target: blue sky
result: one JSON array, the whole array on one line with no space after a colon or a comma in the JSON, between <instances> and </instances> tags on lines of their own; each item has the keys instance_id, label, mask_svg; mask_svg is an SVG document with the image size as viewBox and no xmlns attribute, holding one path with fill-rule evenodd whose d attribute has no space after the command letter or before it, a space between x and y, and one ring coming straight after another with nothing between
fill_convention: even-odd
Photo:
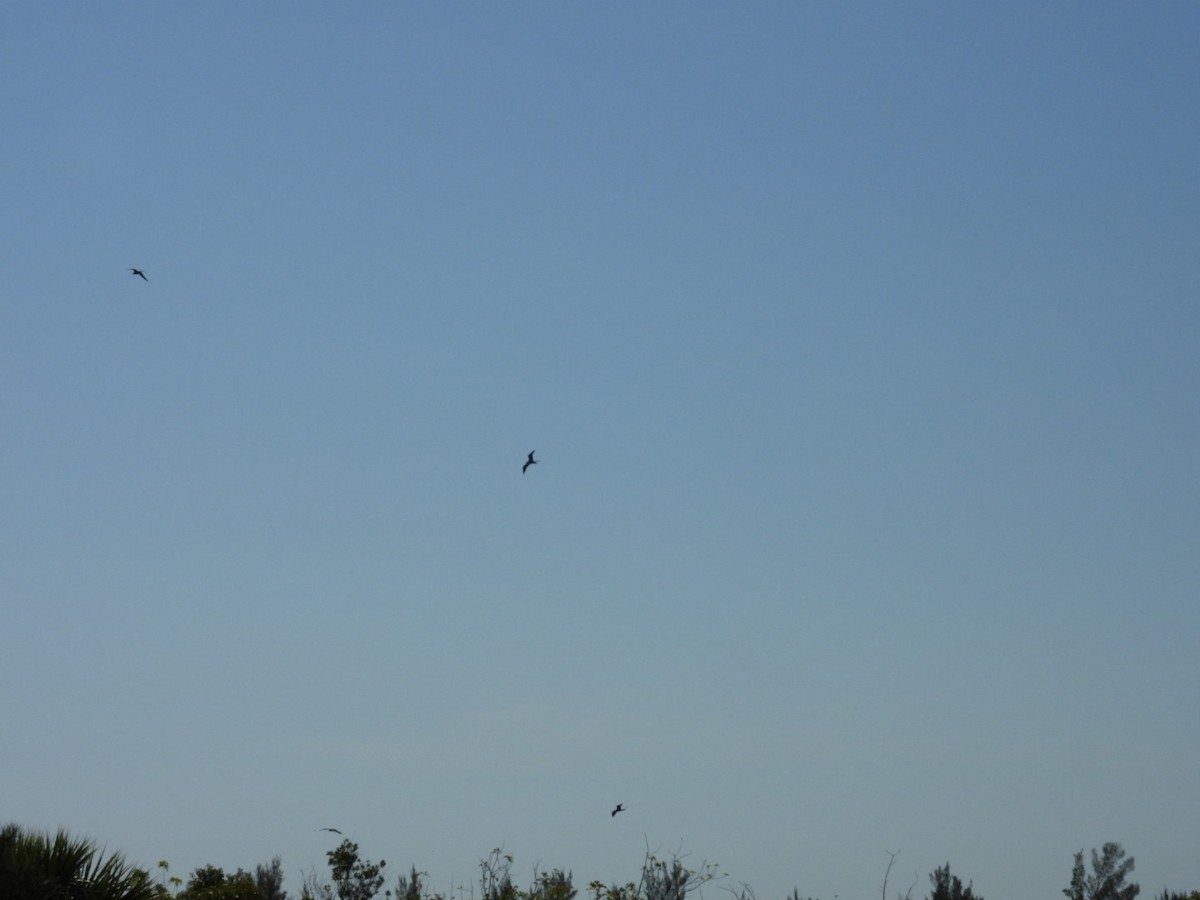
<instances>
[{"instance_id":1,"label":"blue sky","mask_svg":"<svg viewBox=\"0 0 1200 900\"><path fill-rule=\"evenodd\" d=\"M475 879L478 858L503 845L524 885L534 866L572 868L577 882L634 880L645 846L713 862L761 896L877 897L889 851L901 850L890 885L925 896L928 873L946 861L986 897L1059 896L1076 850L1122 841L1145 891L1198 889L1200 593L1200 254L1200 10L1192 4L303 4L30 4L11 10L0 38L0 156L5 284L0 312L0 678L0 817L42 829L65 826L147 865L249 867L281 854L293 893L299 869L322 864L335 825L397 873L415 863L439 890Z\"/></svg>"}]
</instances>

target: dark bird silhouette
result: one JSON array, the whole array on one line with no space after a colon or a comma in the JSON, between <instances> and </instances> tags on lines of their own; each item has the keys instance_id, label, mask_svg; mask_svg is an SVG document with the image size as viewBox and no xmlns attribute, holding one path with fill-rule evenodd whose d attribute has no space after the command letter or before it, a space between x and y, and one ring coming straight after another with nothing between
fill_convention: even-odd
<instances>
[{"instance_id":1,"label":"dark bird silhouette","mask_svg":"<svg viewBox=\"0 0 1200 900\"><path fill-rule=\"evenodd\" d=\"M149 281L142 270L135 268L130 268L129 272L130 271L133 275L142 277L144 280Z\"/></svg>"},{"instance_id":2,"label":"dark bird silhouette","mask_svg":"<svg viewBox=\"0 0 1200 900\"><path fill-rule=\"evenodd\" d=\"M534 459L534 453L537 451L530 451L527 460L524 464L522 468L523 475L527 469L532 465L536 465L538 461Z\"/></svg>"},{"instance_id":3,"label":"dark bird silhouette","mask_svg":"<svg viewBox=\"0 0 1200 900\"><path fill-rule=\"evenodd\" d=\"M334 828L319 828L318 831L326 831L338 834L338 835L342 835L344 833L338 829Z\"/></svg>"},{"instance_id":4,"label":"dark bird silhouette","mask_svg":"<svg viewBox=\"0 0 1200 900\"><path fill-rule=\"evenodd\" d=\"M622 803L618 803L615 809L611 813L611 817L615 817L616 814L625 810Z\"/></svg>"}]
</instances>

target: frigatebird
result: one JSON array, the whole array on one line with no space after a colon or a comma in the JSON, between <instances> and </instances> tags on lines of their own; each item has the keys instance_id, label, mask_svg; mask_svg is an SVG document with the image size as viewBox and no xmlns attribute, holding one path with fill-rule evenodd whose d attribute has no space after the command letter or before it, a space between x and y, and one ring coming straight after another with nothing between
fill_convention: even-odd
<instances>
[{"instance_id":1,"label":"frigatebird","mask_svg":"<svg viewBox=\"0 0 1200 900\"><path fill-rule=\"evenodd\" d=\"M534 453L537 451L530 451L527 460L524 464L522 468L523 475L527 469L532 465L536 465L538 461L534 460Z\"/></svg>"},{"instance_id":2,"label":"frigatebird","mask_svg":"<svg viewBox=\"0 0 1200 900\"><path fill-rule=\"evenodd\" d=\"M334 828L319 828L318 831L326 831L335 833L340 835L344 833L338 829Z\"/></svg>"},{"instance_id":3,"label":"frigatebird","mask_svg":"<svg viewBox=\"0 0 1200 900\"><path fill-rule=\"evenodd\" d=\"M615 817L616 814L625 810L622 803L618 803L615 809L611 813L611 817Z\"/></svg>"},{"instance_id":4,"label":"frigatebird","mask_svg":"<svg viewBox=\"0 0 1200 900\"><path fill-rule=\"evenodd\" d=\"M142 270L135 268L130 268L129 270L133 275L142 277L144 280L149 281Z\"/></svg>"}]
</instances>

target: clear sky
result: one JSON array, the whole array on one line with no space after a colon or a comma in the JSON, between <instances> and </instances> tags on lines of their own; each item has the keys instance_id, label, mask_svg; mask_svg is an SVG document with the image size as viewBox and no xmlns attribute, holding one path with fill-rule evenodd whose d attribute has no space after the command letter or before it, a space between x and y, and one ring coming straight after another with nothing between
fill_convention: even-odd
<instances>
[{"instance_id":1,"label":"clear sky","mask_svg":"<svg viewBox=\"0 0 1200 900\"><path fill-rule=\"evenodd\" d=\"M146 865L250 867L281 854L292 892L342 828L369 858L428 871L437 890L476 878L478 858L503 845L523 886L536 864L573 870L577 882L635 880L645 846L712 862L768 900L797 889L824 900L878 897L888 851L901 851L889 885L925 896L928 873L944 862L991 900L1061 896L1076 851L1116 839L1135 857L1144 893L1200 888L1200 351L1200 6L1190 3L77 3L14 4L0 33L0 200L4 278L0 304L0 820L88 835Z\"/></svg>"}]
</instances>

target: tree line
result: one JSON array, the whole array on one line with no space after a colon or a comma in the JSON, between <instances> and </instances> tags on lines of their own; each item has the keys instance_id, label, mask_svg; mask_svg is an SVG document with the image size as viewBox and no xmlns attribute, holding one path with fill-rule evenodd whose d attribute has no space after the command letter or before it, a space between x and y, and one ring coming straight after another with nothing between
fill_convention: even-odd
<instances>
[{"instance_id":1,"label":"tree line","mask_svg":"<svg viewBox=\"0 0 1200 900\"><path fill-rule=\"evenodd\" d=\"M171 874L168 861L160 861L155 872L132 865L120 853L107 854L92 841L70 836L65 830L50 834L10 824L0 828L0 899L5 900L292 900L283 886L284 876L279 856L249 872L240 868L233 872L208 864L193 871L186 881ZM478 899L475 885L459 887L457 899L429 889L426 874L412 867L387 886L386 861L374 862L362 856L357 844L347 838L327 853L328 874L313 869L303 874L296 900L376 900L382 890L382 900L575 900L577 893L570 870L536 871L528 888L518 888L511 875L513 857L497 848L479 861ZM683 900L706 884L726 878L707 862L689 868L678 855L663 860L647 849L638 880L622 884L593 881L586 886L590 900ZM1075 855L1069 884L1060 892L1069 900L1135 900L1141 888L1131 877L1135 863L1119 843L1111 842L1090 853L1090 872L1081 849ZM930 888L925 900L984 900L971 882L963 883L946 862L929 875ZM1165 889L1154 900L1200 900L1200 890L1176 892ZM737 900L757 900L750 886L744 883L737 887L722 886ZM892 853L880 890L881 900L887 900L887 881L897 853ZM896 900L911 900L915 884L905 893L896 892ZM805 900L795 888L786 900Z\"/></svg>"}]
</instances>

